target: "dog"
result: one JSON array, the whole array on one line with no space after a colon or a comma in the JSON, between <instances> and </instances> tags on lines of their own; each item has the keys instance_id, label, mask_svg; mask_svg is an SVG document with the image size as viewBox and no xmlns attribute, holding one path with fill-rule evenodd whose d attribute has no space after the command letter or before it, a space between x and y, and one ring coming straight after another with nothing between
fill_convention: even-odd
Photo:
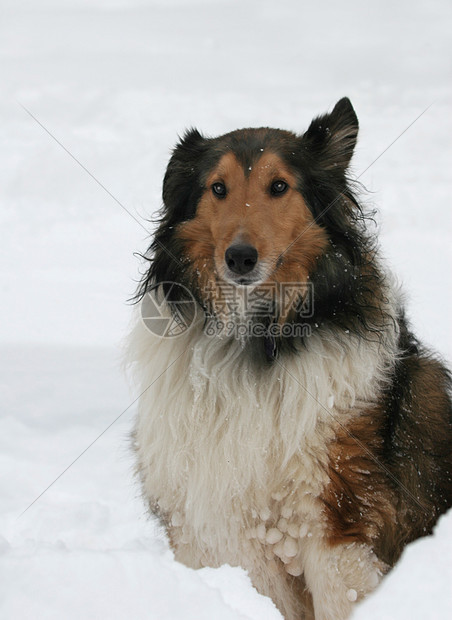
<instances>
[{"instance_id":1,"label":"dog","mask_svg":"<svg viewBox=\"0 0 452 620\"><path fill-rule=\"evenodd\" d=\"M228 564L245 568L258 592L271 597L285 619L341 620L349 617L355 603L372 591L397 560L406 544L431 532L436 520L452 505L452 421L449 372L439 358L424 348L409 330L398 285L381 263L374 235L369 232L370 217L358 200L359 187L349 179L348 169L358 135L358 120L349 98L342 98L331 112L315 118L303 135L271 128L241 129L216 138L207 138L195 129L188 130L173 151L163 182L163 208L137 294L138 317L129 342L129 358L141 392L133 442L144 499L164 526L176 559L192 568Z\"/></svg>"}]
</instances>

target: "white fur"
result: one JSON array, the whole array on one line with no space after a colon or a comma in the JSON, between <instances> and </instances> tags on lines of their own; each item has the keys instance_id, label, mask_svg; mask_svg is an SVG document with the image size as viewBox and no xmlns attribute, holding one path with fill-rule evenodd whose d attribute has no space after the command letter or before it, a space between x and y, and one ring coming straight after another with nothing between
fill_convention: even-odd
<instances>
[{"instance_id":1,"label":"white fur","mask_svg":"<svg viewBox=\"0 0 452 620\"><path fill-rule=\"evenodd\" d=\"M313 595L317 619L347 618L355 590L359 598L377 584L376 575L380 568L370 550L337 548L333 554L323 542L324 524L319 496L327 483L328 445L340 423L345 424L375 400L396 356L396 328L390 325L382 343L364 341L350 334L317 330L308 340L306 348L296 355L265 367L251 364L244 344L232 339L220 339L204 335L200 320L180 337L164 339L152 336L138 320L130 341L130 359L141 391L135 433L138 468L145 496L157 507L166 524L177 558L193 567L228 563L248 569L257 588L273 598L287 618L299 617L300 608L288 586L287 575L302 575ZM388 302L388 314L395 314L395 302ZM349 564L347 558L357 559L359 554L361 564Z\"/></svg>"}]
</instances>

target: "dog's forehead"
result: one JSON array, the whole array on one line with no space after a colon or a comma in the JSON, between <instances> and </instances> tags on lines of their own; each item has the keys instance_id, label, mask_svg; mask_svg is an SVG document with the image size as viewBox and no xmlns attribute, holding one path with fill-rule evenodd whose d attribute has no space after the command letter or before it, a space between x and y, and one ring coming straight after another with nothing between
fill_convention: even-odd
<instances>
[{"instance_id":1,"label":"dog's forehead","mask_svg":"<svg viewBox=\"0 0 452 620\"><path fill-rule=\"evenodd\" d=\"M244 129L235 131L215 139L213 145L213 155L208 175L209 180L213 173L223 177L241 172L247 178L257 173L261 176L267 174L290 174L291 168L290 161L299 147L299 140L296 135L284 130L266 128Z\"/></svg>"},{"instance_id":2,"label":"dog's forehead","mask_svg":"<svg viewBox=\"0 0 452 620\"><path fill-rule=\"evenodd\" d=\"M240 161L234 152L229 152L221 156L217 163L207 176L207 183L212 183L216 180L230 181L233 179L243 181L247 180L251 182L255 180L262 181L266 181L271 178L280 177L290 178L294 176L289 168L280 155L271 151L262 150L254 159L252 163Z\"/></svg>"}]
</instances>

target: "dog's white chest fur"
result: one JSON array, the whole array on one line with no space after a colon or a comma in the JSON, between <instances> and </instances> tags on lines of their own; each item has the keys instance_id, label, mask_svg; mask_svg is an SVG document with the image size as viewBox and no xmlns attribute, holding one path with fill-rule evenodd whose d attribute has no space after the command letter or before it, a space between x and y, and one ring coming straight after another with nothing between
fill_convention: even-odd
<instances>
[{"instance_id":1,"label":"dog's white chest fur","mask_svg":"<svg viewBox=\"0 0 452 620\"><path fill-rule=\"evenodd\" d=\"M141 393L135 430L135 447L144 494L166 525L177 559L192 567L217 566L226 563L247 568L256 587L273 598L288 618L298 617L300 603L283 580L274 577L282 572L297 577L303 573L320 617L346 617L357 590L360 597L377 585L380 567L369 547L358 545L328 549L325 545L321 495L328 483L329 446L338 429L376 400L383 379L394 359L396 332L387 334L386 347L345 334L313 333L304 349L293 355L267 365L255 363L239 341L208 336L196 325L177 338L162 339L152 336L138 320L130 342L130 356ZM329 596L325 598L323 584L325 579L330 580Z\"/></svg>"},{"instance_id":2,"label":"dog's white chest fur","mask_svg":"<svg viewBox=\"0 0 452 620\"><path fill-rule=\"evenodd\" d=\"M189 524L190 534L219 554L228 547L234 556L232 539L239 540L238 532L246 531L248 539L275 539L289 531L300 536L300 513L306 513L306 520L317 520L319 516L315 500L327 482L328 443L332 439L336 423L344 423L360 402L373 400L382 363L376 348L354 341L346 348L337 344L337 340L312 336L307 349L286 361L259 368L252 364L239 342L208 337L197 326L176 339L157 339L139 325L135 331L133 347L141 376L141 389L146 391L141 397L135 435L140 471L146 495L158 504L159 511L176 527ZM290 517L295 510L298 515L296 524L291 524ZM286 551L294 552L287 543Z\"/></svg>"}]
</instances>

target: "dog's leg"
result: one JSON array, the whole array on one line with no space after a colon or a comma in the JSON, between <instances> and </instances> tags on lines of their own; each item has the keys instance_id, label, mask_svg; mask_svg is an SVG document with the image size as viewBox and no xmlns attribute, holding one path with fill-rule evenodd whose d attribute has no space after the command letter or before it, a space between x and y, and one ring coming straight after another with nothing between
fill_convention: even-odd
<instances>
[{"instance_id":1,"label":"dog's leg","mask_svg":"<svg viewBox=\"0 0 452 620\"><path fill-rule=\"evenodd\" d=\"M261 567L248 569L249 575L253 584L260 593L271 598L283 616L285 620L314 620L314 615L312 603L312 596L308 590L303 576L298 577L294 577L288 574L282 562L274 559L261 564Z\"/></svg>"},{"instance_id":2,"label":"dog's leg","mask_svg":"<svg viewBox=\"0 0 452 620\"><path fill-rule=\"evenodd\" d=\"M335 546L330 546L321 538L312 537L306 541L303 551L303 558L306 583L312 594L316 620L345 620L350 616L354 603L360 600L377 586L387 569L386 565L379 560L368 545L361 543L342 544Z\"/></svg>"},{"instance_id":3,"label":"dog's leg","mask_svg":"<svg viewBox=\"0 0 452 620\"><path fill-rule=\"evenodd\" d=\"M285 565L271 550L270 546L265 546L261 541L248 539L244 536L234 547L233 551L229 550L225 544L221 549L212 547L210 541L202 536L197 536L189 524L183 523L178 514L173 519L174 524L167 525L167 531L176 560L192 568L197 569L204 567L218 567L225 563L235 566L240 566L247 571L253 585L259 593L271 598L286 620L314 620L312 604L312 598L306 586L303 576L295 577L288 573ZM241 552L237 556L237 548Z\"/></svg>"}]
</instances>

